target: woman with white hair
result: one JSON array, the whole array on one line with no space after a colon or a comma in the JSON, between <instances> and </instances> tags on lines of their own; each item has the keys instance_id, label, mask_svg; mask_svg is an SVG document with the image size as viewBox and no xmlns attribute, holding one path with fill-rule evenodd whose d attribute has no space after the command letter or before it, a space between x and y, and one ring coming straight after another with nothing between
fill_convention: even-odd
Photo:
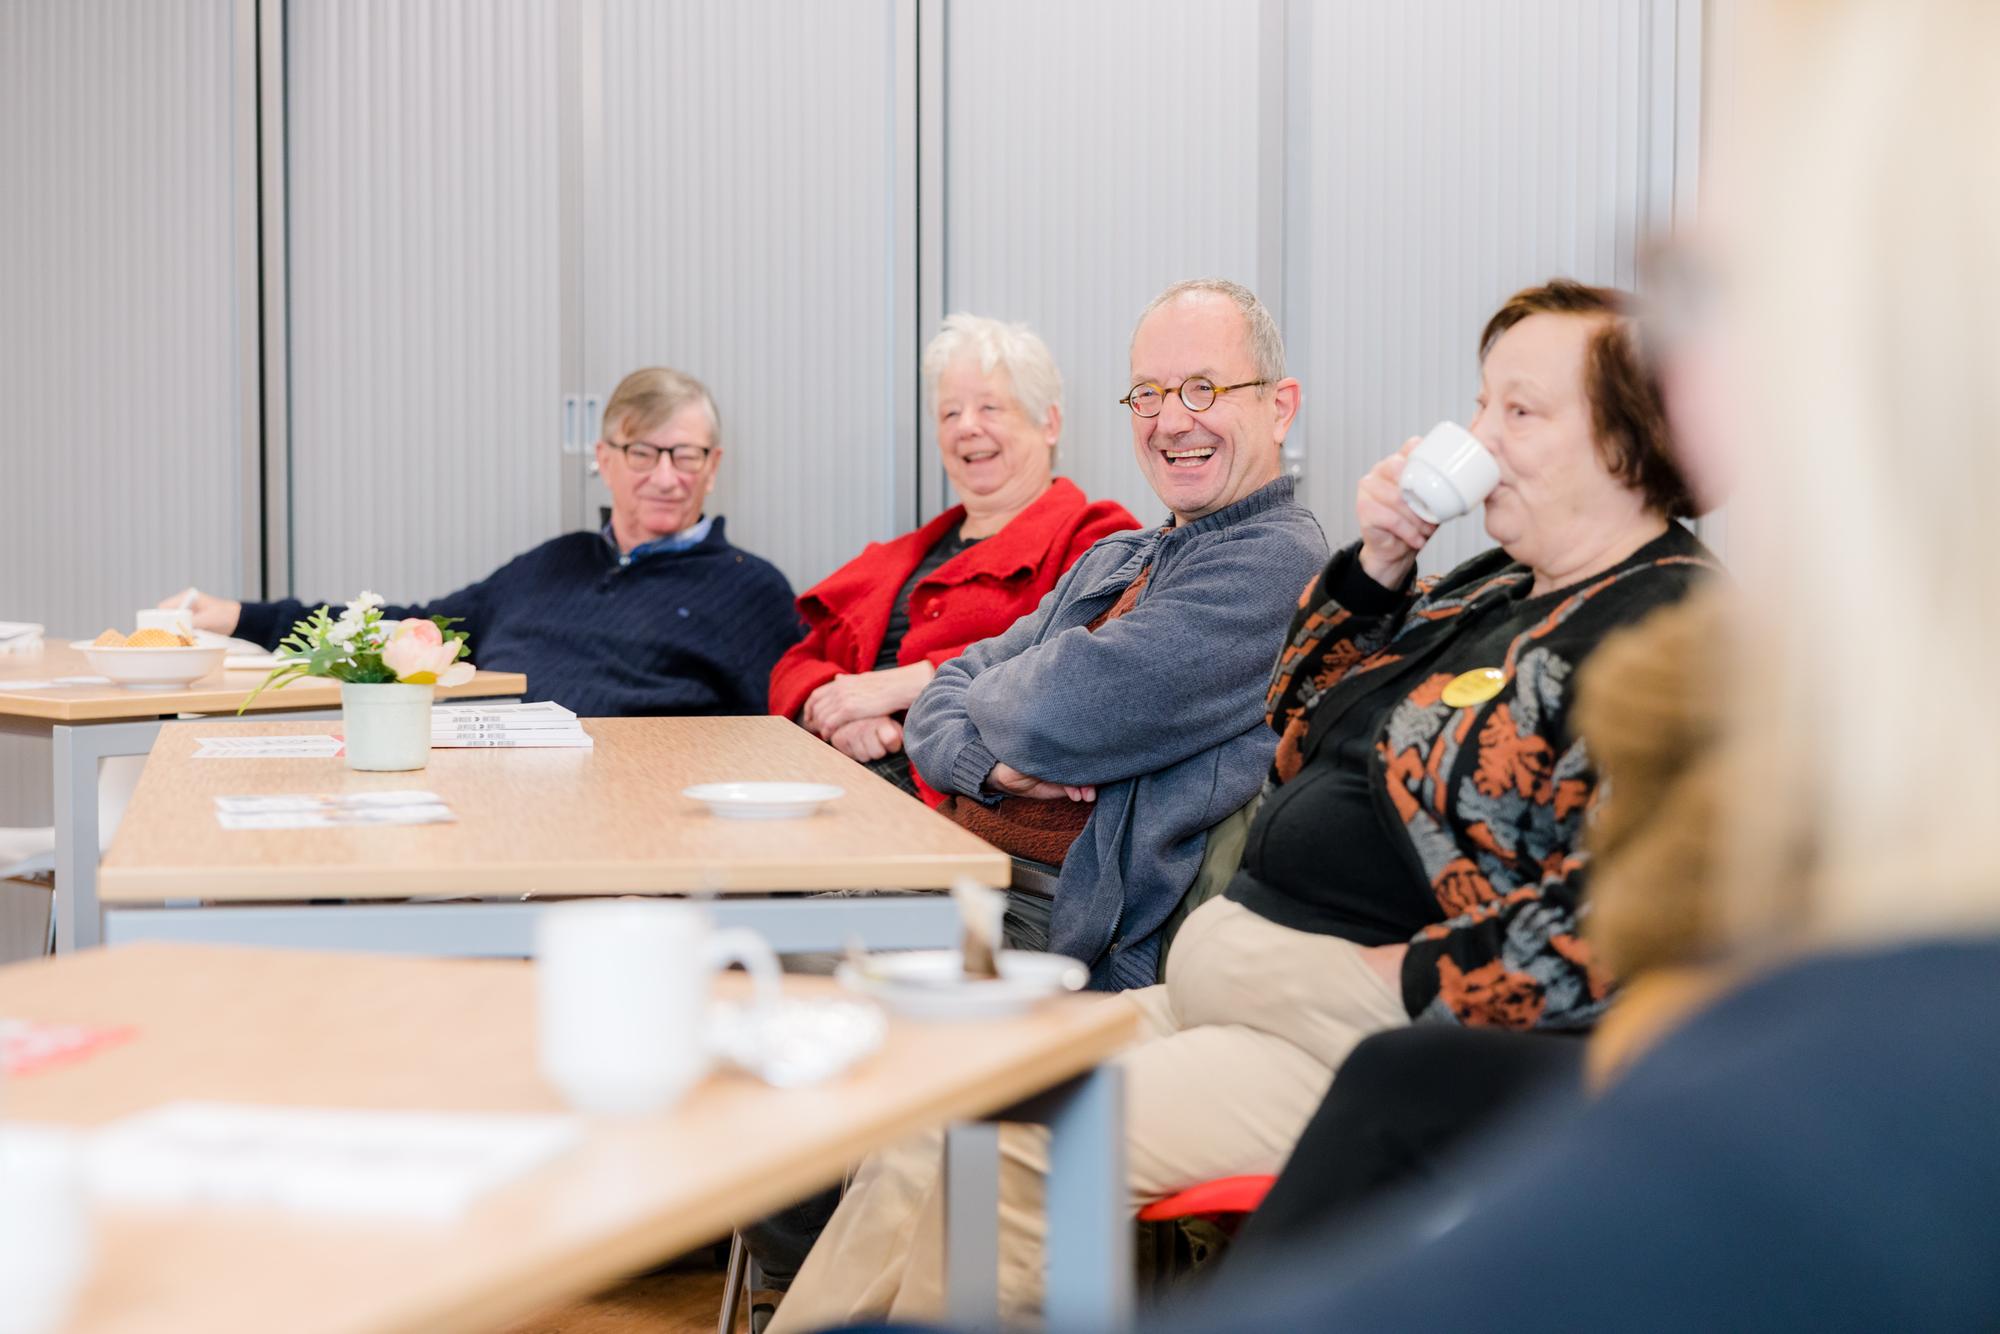
<instances>
[{"instance_id":1,"label":"woman with white hair","mask_svg":"<svg viewBox=\"0 0 2000 1334\"><path fill-rule=\"evenodd\" d=\"M770 707L933 805L939 800L912 772L902 749L902 715L941 665L970 644L998 634L1035 606L1076 559L1102 536L1140 526L1116 501L1091 501L1071 481L1053 476L1062 423L1061 376L1044 342L1026 326L963 313L949 316L924 353L922 368L944 471L960 502L911 533L869 547L796 600L810 633L780 660L770 679Z\"/></svg>"}]
</instances>

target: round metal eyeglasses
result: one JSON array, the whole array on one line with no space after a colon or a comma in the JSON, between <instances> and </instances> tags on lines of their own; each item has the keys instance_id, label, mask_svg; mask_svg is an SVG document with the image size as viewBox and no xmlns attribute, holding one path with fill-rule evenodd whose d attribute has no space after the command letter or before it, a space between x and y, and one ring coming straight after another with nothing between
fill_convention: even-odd
<instances>
[{"instance_id":1,"label":"round metal eyeglasses","mask_svg":"<svg viewBox=\"0 0 2000 1334\"><path fill-rule=\"evenodd\" d=\"M1198 413L1209 409L1221 395L1241 388L1263 386L1269 382L1262 379L1221 386L1208 377L1196 376L1187 378L1172 390L1152 382L1143 382L1134 386L1120 402L1141 418L1152 418L1160 415L1167 392L1175 392L1188 411Z\"/></svg>"}]
</instances>

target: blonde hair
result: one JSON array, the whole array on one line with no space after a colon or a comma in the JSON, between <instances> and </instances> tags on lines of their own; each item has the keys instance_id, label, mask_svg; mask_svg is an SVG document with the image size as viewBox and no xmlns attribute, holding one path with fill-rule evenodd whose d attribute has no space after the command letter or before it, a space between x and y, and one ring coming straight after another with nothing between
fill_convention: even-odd
<instances>
[{"instance_id":1,"label":"blonde hair","mask_svg":"<svg viewBox=\"0 0 2000 1334\"><path fill-rule=\"evenodd\" d=\"M983 374L991 375L997 367L1007 372L1015 400L1025 414L1038 428L1046 423L1050 409L1062 406L1062 378L1048 346L1024 323L1011 323L962 312L948 315L922 355L921 369L929 410L935 415L940 380L946 369L961 358L975 361Z\"/></svg>"},{"instance_id":2,"label":"blonde hair","mask_svg":"<svg viewBox=\"0 0 2000 1334\"><path fill-rule=\"evenodd\" d=\"M702 382L683 372L661 366L635 370L620 380L604 410L600 434L609 441L616 430L639 436L662 425L691 403L698 402L704 406L710 421L710 445L722 444L719 415L712 397Z\"/></svg>"},{"instance_id":3,"label":"blonde hair","mask_svg":"<svg viewBox=\"0 0 2000 1334\"><path fill-rule=\"evenodd\" d=\"M1746 8L1719 201L1731 240L1724 272L1746 404L1743 472L1730 548L1743 588L1739 775L1730 788L1740 814L1724 927L1740 947L1807 945L2000 927L2000 747L1981 725L2000 670L2000 172L2000 86L1991 63L2000 46L2000 7L1987 0L1771 0Z\"/></svg>"}]
</instances>

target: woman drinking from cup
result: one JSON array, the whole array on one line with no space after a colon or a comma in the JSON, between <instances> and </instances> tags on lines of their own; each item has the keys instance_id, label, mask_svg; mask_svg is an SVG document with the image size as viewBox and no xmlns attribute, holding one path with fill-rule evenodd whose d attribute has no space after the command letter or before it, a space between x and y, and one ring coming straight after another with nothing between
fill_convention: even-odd
<instances>
[{"instance_id":1,"label":"woman drinking from cup","mask_svg":"<svg viewBox=\"0 0 2000 1334\"><path fill-rule=\"evenodd\" d=\"M1502 545L1437 579L1415 579L1417 556L1436 529L1405 502L1399 485L1414 439L1360 482L1355 506L1361 541L1340 552L1307 590L1277 663L1267 702L1281 743L1240 867L1224 894L1194 911L1172 944L1161 985L1126 993L1142 1010L1142 1040L1120 1059L1127 1082L1129 1182L1135 1207L1210 1178L1278 1171L1352 1046L1372 1032L1418 1022L1564 1030L1590 1027L1612 988L1576 934L1583 864L1579 840L1597 789L1589 754L1567 726L1573 675L1606 635L1684 597L1714 562L1679 522L1695 505L1669 456L1659 391L1634 354L1624 294L1560 280L1515 294L1488 323L1480 341L1482 387L1471 433L1491 461L1484 479L1444 469L1485 505L1486 530ZM931 1316L941 1296L939 1157L935 1142L876 1156L863 1169L778 1315L786 1329L866 1315ZM1034 1309L1039 1289L1044 1131L1013 1125L1002 1128L1001 1304L1010 1318Z\"/></svg>"},{"instance_id":2,"label":"woman drinking from cup","mask_svg":"<svg viewBox=\"0 0 2000 1334\"><path fill-rule=\"evenodd\" d=\"M914 776L902 751L901 716L941 664L972 643L998 634L1035 606L1083 551L1104 535L1140 526L1117 502L1091 501L1072 482L1052 475L1062 422L1060 374L1044 342L1024 325L954 313L929 345L921 363L943 468L961 502L913 532L873 545L797 599L810 633L779 660L770 681L770 712L791 718L908 791L936 799Z\"/></svg>"}]
</instances>

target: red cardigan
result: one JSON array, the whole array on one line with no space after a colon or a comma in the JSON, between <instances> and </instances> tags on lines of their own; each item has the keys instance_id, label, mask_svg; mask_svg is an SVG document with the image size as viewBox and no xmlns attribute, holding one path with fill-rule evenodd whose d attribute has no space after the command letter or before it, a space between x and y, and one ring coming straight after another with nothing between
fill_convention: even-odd
<instances>
[{"instance_id":1,"label":"red cardigan","mask_svg":"<svg viewBox=\"0 0 2000 1334\"><path fill-rule=\"evenodd\" d=\"M1048 490L998 532L947 561L911 591L910 627L896 654L899 667L926 659L936 666L960 654L971 643L997 635L1034 608L1078 557L1100 537L1141 526L1131 513L1114 501L1091 501L1071 481L1057 477ZM837 675L872 671L885 636L895 596L929 550L965 517L965 508L956 505L917 530L885 543L871 543L858 556L796 599L799 612L809 627L807 637L784 654L771 676L769 706L772 714L796 718L811 693Z\"/></svg>"}]
</instances>

